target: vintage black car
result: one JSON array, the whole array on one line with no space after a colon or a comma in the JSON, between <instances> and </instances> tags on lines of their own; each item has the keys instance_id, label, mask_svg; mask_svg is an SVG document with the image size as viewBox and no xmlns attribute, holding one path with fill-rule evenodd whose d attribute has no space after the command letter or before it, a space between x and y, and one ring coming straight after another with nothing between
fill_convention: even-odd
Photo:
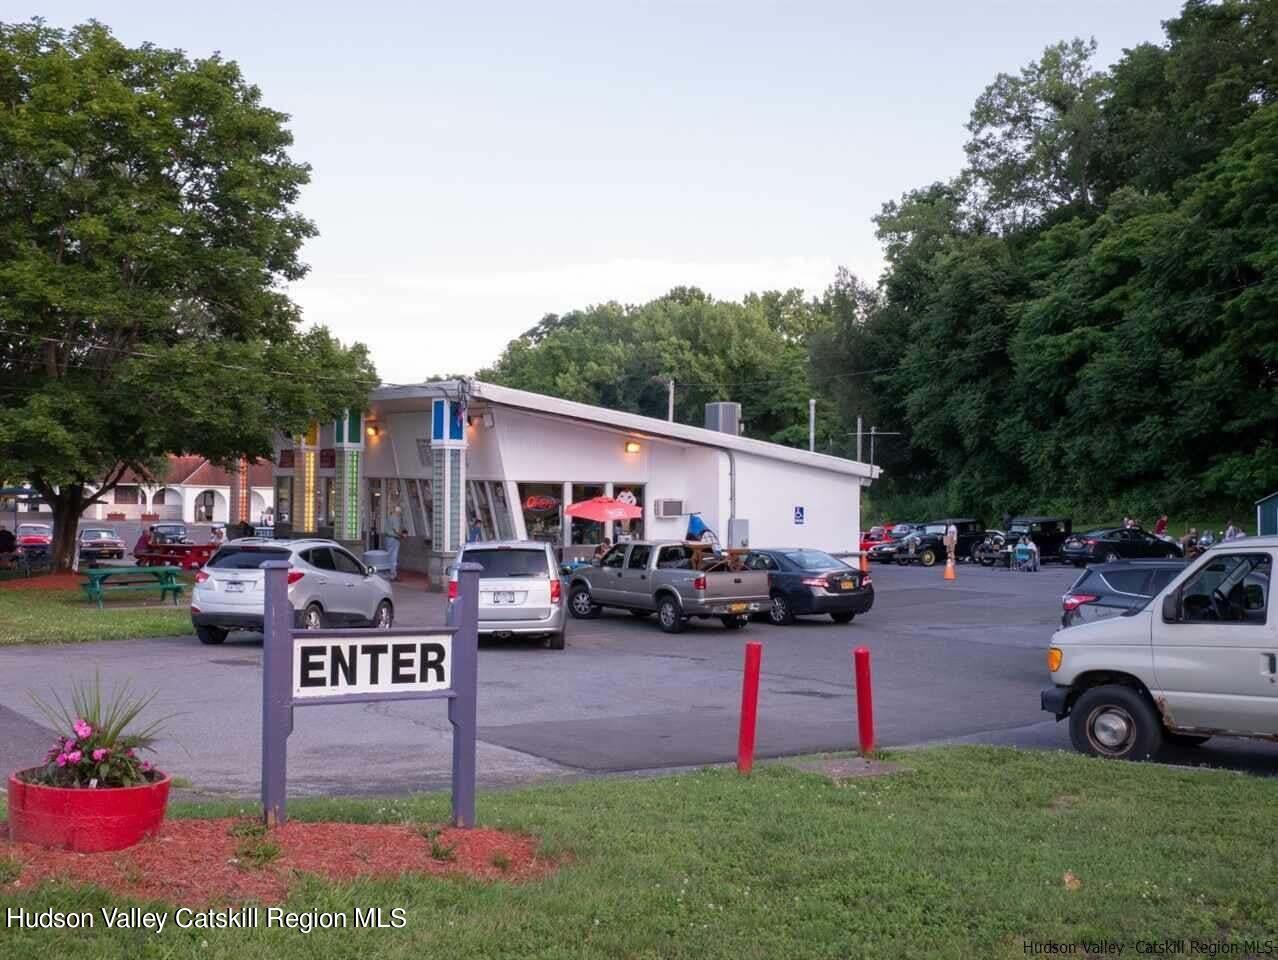
<instances>
[{"instance_id":1,"label":"vintage black car","mask_svg":"<svg viewBox=\"0 0 1278 960\"><path fill-rule=\"evenodd\" d=\"M867 552L868 559L873 562L896 562L899 553L905 548L905 541L912 534L922 529L923 524L902 522L894 525L888 536L888 540L871 547Z\"/></svg>"},{"instance_id":2,"label":"vintage black car","mask_svg":"<svg viewBox=\"0 0 1278 960\"><path fill-rule=\"evenodd\" d=\"M1183 558L1184 551L1180 544L1169 538L1160 537L1138 527L1124 527L1118 526L1093 530L1068 538L1062 546L1062 559L1081 567L1089 563L1112 562L1123 559Z\"/></svg>"},{"instance_id":3,"label":"vintage black car","mask_svg":"<svg viewBox=\"0 0 1278 960\"><path fill-rule=\"evenodd\" d=\"M1013 545L1023 536L1028 535L1038 548L1040 561L1059 561L1063 559L1061 553L1064 544L1072 532L1072 522L1070 518L1054 516L1013 517L1005 536L1004 561L1009 564Z\"/></svg>"},{"instance_id":4,"label":"vintage black car","mask_svg":"<svg viewBox=\"0 0 1278 960\"><path fill-rule=\"evenodd\" d=\"M972 556L973 560L984 566L992 566L998 563L1007 563L1010 555L1010 551L1005 552L1006 540L1006 531L991 528L986 530L984 538L973 547Z\"/></svg>"},{"instance_id":5,"label":"vintage black car","mask_svg":"<svg viewBox=\"0 0 1278 960\"><path fill-rule=\"evenodd\" d=\"M931 521L905 539L905 551L897 553L895 560L900 563L917 562L924 566L931 566L940 561L944 561L947 555L944 540L946 530L951 523L957 528L958 537L956 555L959 560L975 559L975 549L985 538L984 526L980 521L969 518Z\"/></svg>"}]
</instances>

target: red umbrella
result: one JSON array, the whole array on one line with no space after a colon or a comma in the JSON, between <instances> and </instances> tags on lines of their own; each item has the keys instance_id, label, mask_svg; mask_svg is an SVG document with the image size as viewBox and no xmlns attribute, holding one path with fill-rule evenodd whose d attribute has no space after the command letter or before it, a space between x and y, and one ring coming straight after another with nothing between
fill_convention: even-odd
<instances>
[{"instance_id":1,"label":"red umbrella","mask_svg":"<svg viewBox=\"0 0 1278 960\"><path fill-rule=\"evenodd\" d=\"M637 519L642 516L642 508L610 497L600 496L591 499L574 503L565 508L565 514L570 517L585 519L600 522Z\"/></svg>"}]
</instances>

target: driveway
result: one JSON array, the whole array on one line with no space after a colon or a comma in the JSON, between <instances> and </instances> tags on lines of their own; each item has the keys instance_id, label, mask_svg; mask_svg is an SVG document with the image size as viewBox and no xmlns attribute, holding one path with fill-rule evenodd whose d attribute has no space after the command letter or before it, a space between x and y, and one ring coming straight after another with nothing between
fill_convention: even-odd
<instances>
[{"instance_id":1,"label":"driveway","mask_svg":"<svg viewBox=\"0 0 1278 960\"><path fill-rule=\"evenodd\" d=\"M1068 748L1067 730L1039 711L1038 692L1046 680L1045 648L1059 617L1059 596L1077 575L1073 568L1047 567L1036 575L961 566L956 583L944 583L940 569L875 567L876 607L848 626L813 619L785 629L754 623L744 633L728 632L715 621L695 622L683 635L664 635L653 621L607 614L595 621L570 621L567 650L556 653L522 641L484 641L480 659L480 781L490 786L603 772L653 769L729 761L734 759L744 640L764 642L758 745L760 756L852 749L857 741L850 651L864 645L871 650L879 744L890 747L932 742L997 743L1036 748ZM261 638L244 635L218 648L202 647L191 638L0 650L0 761L10 769L37 760L50 736L24 691L66 691L69 677L90 677L96 668L108 683L131 680L136 690L160 690L153 710L176 714L160 747L161 765L207 791L247 796L257 792L260 758ZM297 794L402 792L447 786L450 766L449 728L442 702L423 702L298 709L289 747L290 792ZM1278 746L1222 740L1176 758L1278 774ZM412 584L396 585L397 627L442 622L443 599Z\"/></svg>"}]
</instances>

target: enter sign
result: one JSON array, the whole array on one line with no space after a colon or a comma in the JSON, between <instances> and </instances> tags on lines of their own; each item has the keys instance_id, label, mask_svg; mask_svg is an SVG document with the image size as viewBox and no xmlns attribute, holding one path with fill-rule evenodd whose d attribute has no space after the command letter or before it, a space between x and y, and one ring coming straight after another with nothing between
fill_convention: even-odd
<instances>
[{"instance_id":1,"label":"enter sign","mask_svg":"<svg viewBox=\"0 0 1278 960\"><path fill-rule=\"evenodd\" d=\"M451 634L428 634L377 638L375 633L365 639L309 637L304 632L293 634L293 699L311 699L359 694L428 692L446 690L451 686L452 638Z\"/></svg>"}]
</instances>

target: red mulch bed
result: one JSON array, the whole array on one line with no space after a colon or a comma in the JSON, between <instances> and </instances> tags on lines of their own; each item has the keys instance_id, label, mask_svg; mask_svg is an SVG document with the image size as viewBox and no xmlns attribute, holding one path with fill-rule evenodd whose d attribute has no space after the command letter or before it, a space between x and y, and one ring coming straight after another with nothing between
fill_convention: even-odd
<instances>
[{"instance_id":1,"label":"red mulch bed","mask_svg":"<svg viewBox=\"0 0 1278 960\"><path fill-rule=\"evenodd\" d=\"M340 883L363 877L392 878L405 874L472 877L487 880L526 880L546 875L555 865L537 857L535 839L493 829L441 829L435 843L454 849L452 860L434 860L430 842L411 826L292 821L268 832L265 839L280 846L279 857L261 866L237 858L236 848L247 841L232 834L232 828L248 821L225 818L167 820L159 836L122 851L82 854L11 842L7 838L7 825L0 822L0 859L14 857L22 866L16 882L0 886L0 890L30 889L47 880L100 886L126 897L195 906L282 902L298 874L311 874Z\"/></svg>"},{"instance_id":2,"label":"red mulch bed","mask_svg":"<svg viewBox=\"0 0 1278 960\"><path fill-rule=\"evenodd\" d=\"M46 574L29 577L20 577L0 581L0 590L55 590L78 589L85 580L80 574L69 572L53 574Z\"/></svg>"}]
</instances>

